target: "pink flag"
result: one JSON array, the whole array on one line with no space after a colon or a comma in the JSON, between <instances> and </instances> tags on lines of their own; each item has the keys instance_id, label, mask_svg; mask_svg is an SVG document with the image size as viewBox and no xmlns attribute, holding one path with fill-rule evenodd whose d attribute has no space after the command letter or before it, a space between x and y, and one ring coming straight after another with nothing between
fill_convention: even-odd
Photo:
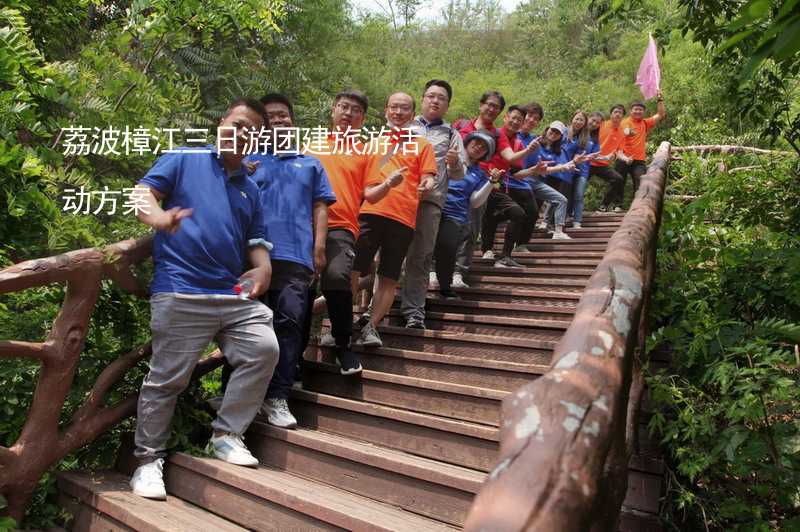
<instances>
[{"instance_id":1,"label":"pink flag","mask_svg":"<svg viewBox=\"0 0 800 532\"><path fill-rule=\"evenodd\" d=\"M635 84L640 86L640 89L645 99L649 99L654 97L660 88L660 70L657 57L657 49L656 44L651 34L650 34L647 48L641 61L637 75Z\"/></svg>"}]
</instances>

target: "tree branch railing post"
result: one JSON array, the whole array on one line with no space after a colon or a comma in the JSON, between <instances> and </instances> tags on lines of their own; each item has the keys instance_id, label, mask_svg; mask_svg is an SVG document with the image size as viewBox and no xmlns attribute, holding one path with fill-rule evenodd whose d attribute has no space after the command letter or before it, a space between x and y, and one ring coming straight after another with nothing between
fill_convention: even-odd
<instances>
[{"instance_id":1,"label":"tree branch railing post","mask_svg":"<svg viewBox=\"0 0 800 532\"><path fill-rule=\"evenodd\" d=\"M603 258L588 283L569 328L555 348L549 371L542 377L518 389L503 401L499 459L474 501L465 525L465 530L573 532L617 530L621 505L627 490L628 460L635 445L636 431L629 423L639 422L633 410L638 410L643 384L640 365L635 361L644 351L649 294L655 273L655 254L671 146L665 141L657 151L621 225L611 238Z\"/></svg>"},{"instance_id":2,"label":"tree branch railing post","mask_svg":"<svg viewBox=\"0 0 800 532\"><path fill-rule=\"evenodd\" d=\"M146 298L148 291L140 285L131 270L132 266L150 258L153 239L148 237L137 240L128 240L101 248L82 249L57 256L26 261L0 271L0 294L58 283L66 284L64 302L44 342L0 341L0 359L25 358L40 361L41 367L26 421L16 442L8 448L0 446L0 493L8 503L5 513L20 523L39 480L53 466L73 451L90 442L122 420L135 414L138 394L132 394L107 407L104 401L108 393L121 378L140 361L150 357L151 347L149 342L116 359L103 370L82 404L63 429L59 429L59 421L65 401L71 387L88 331L89 323L104 279L109 279L120 288L137 296ZM199 362L194 374L195 379L221 365L221 354L218 350Z\"/></svg>"}]
</instances>

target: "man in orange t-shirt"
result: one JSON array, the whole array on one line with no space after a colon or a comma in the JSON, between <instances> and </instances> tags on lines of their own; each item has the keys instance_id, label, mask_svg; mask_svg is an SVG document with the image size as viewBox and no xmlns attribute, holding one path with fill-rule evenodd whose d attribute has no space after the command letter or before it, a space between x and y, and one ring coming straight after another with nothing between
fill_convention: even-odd
<instances>
[{"instance_id":1,"label":"man in orange t-shirt","mask_svg":"<svg viewBox=\"0 0 800 532\"><path fill-rule=\"evenodd\" d=\"M601 211L612 209L616 212L621 211L624 187L624 179L610 162L614 161L623 148L624 134L621 125L622 120L625 114L625 107L621 104L615 104L610 111L610 119L603 121L596 130L597 136L596 140L599 146L599 155L591 162L590 171L590 177L597 176L604 180L609 186L600 206ZM596 123L602 120L602 113L597 112L590 115L589 123L590 133L594 135Z\"/></svg>"},{"instance_id":2,"label":"man in orange t-shirt","mask_svg":"<svg viewBox=\"0 0 800 532\"><path fill-rule=\"evenodd\" d=\"M391 307L405 256L413 238L420 196L434 187L438 169L432 145L424 138L413 133L409 126L414 117L414 99L406 93L398 92L390 95L385 108L385 116L392 131L387 139L376 139L373 145L374 160L367 183L367 187L374 187L364 195L370 203L363 204L359 216L360 233L355 248L356 254L354 269L364 276L368 275L375 255L380 249L380 261L377 272L378 278L371 312L363 316L361 336L356 342L367 347L381 347L382 343L376 327ZM402 182L393 185L388 177L403 172ZM382 199L375 200L373 195L382 192L385 187L391 187Z\"/></svg>"},{"instance_id":3,"label":"man in orange t-shirt","mask_svg":"<svg viewBox=\"0 0 800 532\"><path fill-rule=\"evenodd\" d=\"M623 143L622 152L618 157L616 168L624 179L629 175L631 176L634 194L638 189L640 178L647 172L646 161L646 142L648 132L667 116L662 93L657 91L657 113L649 118L644 118L645 104L640 101L634 102L631 106L630 116L622 121L621 125L625 138Z\"/></svg>"},{"instance_id":4,"label":"man in orange t-shirt","mask_svg":"<svg viewBox=\"0 0 800 532\"><path fill-rule=\"evenodd\" d=\"M402 172L395 171L386 175L384 182L366 182L375 159L356 138L343 135L348 129L358 130L362 127L368 104L367 96L360 91L348 90L339 93L335 98L332 113L333 128L339 136L329 135L327 148L322 152L315 152L326 172L337 200L328 210L328 232L326 240L326 265L320 279L321 288L326 301L334 344L334 352L339 363L341 372L344 376L362 371L359 356L350 350L350 341L352 334L352 311L353 299L352 276L355 242L359 234L358 214L363 200L375 202L383 198L391 188L402 180Z\"/></svg>"}]
</instances>

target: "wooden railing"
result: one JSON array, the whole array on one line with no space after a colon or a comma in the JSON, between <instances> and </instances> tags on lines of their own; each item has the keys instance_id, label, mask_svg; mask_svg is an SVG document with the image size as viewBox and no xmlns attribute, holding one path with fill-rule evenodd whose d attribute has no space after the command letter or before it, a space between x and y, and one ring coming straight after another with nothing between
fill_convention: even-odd
<instances>
[{"instance_id":1,"label":"wooden railing","mask_svg":"<svg viewBox=\"0 0 800 532\"><path fill-rule=\"evenodd\" d=\"M116 359L103 370L84 401L63 429L58 426L64 403L72 385L79 359L83 350L91 316L101 290L102 281L107 278L122 289L139 297L147 298L147 292L133 275L132 266L150 257L152 245L151 237L120 242L103 248L83 249L52 257L27 261L0 271L0 294L58 283L66 284L64 302L44 342L0 341L0 358L27 358L41 362L41 369L26 421L16 442L10 447L0 447L0 494L8 501L7 514L20 522L38 482L47 471L71 452L88 443L136 411L137 394L133 394L112 405L105 405L106 395L123 376L141 360L151 356L150 342ZM218 351L199 363L195 377L208 372L222 361Z\"/></svg>"},{"instance_id":2,"label":"wooden railing","mask_svg":"<svg viewBox=\"0 0 800 532\"><path fill-rule=\"evenodd\" d=\"M522 387L503 401L501 425L501 446L499 459L472 505L465 527L469 531L557 531L561 532L610 531L617 529L621 506L627 489L628 463L637 441L638 412L643 386L640 354L644 352L649 296L654 276L656 248L670 151L670 144L664 141L659 148L620 227L610 239L605 255L591 278L577 307L573 321L554 351L549 371L542 377Z\"/></svg>"}]
</instances>

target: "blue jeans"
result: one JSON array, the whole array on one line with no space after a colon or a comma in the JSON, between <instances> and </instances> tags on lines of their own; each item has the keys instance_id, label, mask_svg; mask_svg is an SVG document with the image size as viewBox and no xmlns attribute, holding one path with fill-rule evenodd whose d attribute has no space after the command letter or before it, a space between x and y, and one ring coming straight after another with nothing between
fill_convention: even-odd
<instances>
[{"instance_id":1,"label":"blue jeans","mask_svg":"<svg viewBox=\"0 0 800 532\"><path fill-rule=\"evenodd\" d=\"M582 220L582 215L584 207L584 198L585 192L588 186L589 179L588 176L573 176L573 186L572 193L573 207L572 209L574 221L580 223Z\"/></svg>"},{"instance_id":2,"label":"blue jeans","mask_svg":"<svg viewBox=\"0 0 800 532\"><path fill-rule=\"evenodd\" d=\"M542 181L536 180L527 181L532 185L534 196L539 202L548 201L550 205L544 219L546 220L549 212L555 209L555 225L565 225L567 206L567 198L562 194Z\"/></svg>"}]
</instances>

